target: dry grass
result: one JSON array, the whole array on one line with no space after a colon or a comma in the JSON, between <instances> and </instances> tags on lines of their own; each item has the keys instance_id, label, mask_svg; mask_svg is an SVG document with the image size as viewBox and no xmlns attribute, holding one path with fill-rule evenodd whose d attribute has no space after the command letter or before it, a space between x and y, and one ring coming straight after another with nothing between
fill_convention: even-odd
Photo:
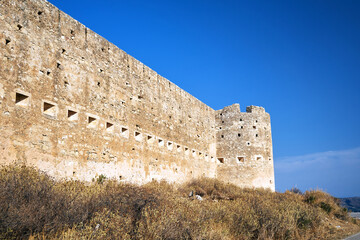
<instances>
[{"instance_id":1,"label":"dry grass","mask_svg":"<svg viewBox=\"0 0 360 240\"><path fill-rule=\"evenodd\" d=\"M0 239L32 238L37 239L92 239L335 239L344 234L343 228L347 231L359 231L359 225L348 217L347 212L339 206L337 199L321 191L311 191L300 195L292 192L276 193L265 190L244 189L212 179L199 179L177 187L163 182L153 182L140 187L128 184L121 184L110 181L98 181L88 186L76 181L56 182L46 175L32 168L18 167L5 167L0 170ZM187 196L191 191L203 197L203 202ZM340 230L336 225L343 225Z\"/></svg>"}]
</instances>

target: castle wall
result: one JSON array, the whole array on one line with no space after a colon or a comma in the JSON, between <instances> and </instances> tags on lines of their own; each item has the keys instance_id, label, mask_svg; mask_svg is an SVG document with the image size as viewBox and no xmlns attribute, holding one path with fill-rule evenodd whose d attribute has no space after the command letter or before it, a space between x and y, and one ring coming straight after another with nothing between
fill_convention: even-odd
<instances>
[{"instance_id":1,"label":"castle wall","mask_svg":"<svg viewBox=\"0 0 360 240\"><path fill-rule=\"evenodd\" d=\"M141 183L164 178L170 181L183 181L189 178L203 176L214 177L216 148L214 110L209 107L101 37L59 10L48 2L31 0L23 1L8 0L1 3L0 34L1 69L0 73L1 113L1 144L6 147L0 150L0 156L2 163L14 160L37 166L55 176L89 180L101 174L118 179ZM16 98L29 97L18 104Z\"/></svg>"},{"instance_id":2,"label":"castle wall","mask_svg":"<svg viewBox=\"0 0 360 240\"><path fill-rule=\"evenodd\" d=\"M35 166L59 179L68 178L90 181L101 174L118 180L142 184L154 180L164 179L171 182L182 182L200 176L217 177L225 181L248 187L274 187L270 118L263 108L252 107L245 113L241 113L237 104L218 111L214 110L69 16L44 0L0 0L0 164L18 163ZM244 118L244 130L239 130L239 118ZM244 163L235 162L238 156L244 156ZM255 155L263 156L261 160L254 160ZM242 138L237 138L237 132L242 132ZM250 128L254 125L258 126L257 131ZM216 160L223 158L222 162Z\"/></svg>"}]
</instances>

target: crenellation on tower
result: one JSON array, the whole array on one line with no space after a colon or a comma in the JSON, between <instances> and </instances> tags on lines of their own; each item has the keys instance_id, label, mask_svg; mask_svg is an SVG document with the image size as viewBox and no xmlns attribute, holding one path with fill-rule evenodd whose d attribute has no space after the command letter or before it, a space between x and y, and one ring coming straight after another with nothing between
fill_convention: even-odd
<instances>
[{"instance_id":1,"label":"crenellation on tower","mask_svg":"<svg viewBox=\"0 0 360 240\"><path fill-rule=\"evenodd\" d=\"M239 104L235 104L216 111L86 27L44 0L3 0L0 9L0 164L20 163L37 167L58 179L74 179L89 181L102 174L112 179L141 184L154 180L165 180L179 183L198 177L214 177L246 187L262 187L274 189L274 181L270 116L262 107L248 106L245 112L241 112Z\"/></svg>"},{"instance_id":2,"label":"crenellation on tower","mask_svg":"<svg viewBox=\"0 0 360 240\"><path fill-rule=\"evenodd\" d=\"M251 105L252 106L247 106L246 108L246 112L249 113L265 114L266 113L264 108L259 106L255 106Z\"/></svg>"}]
</instances>

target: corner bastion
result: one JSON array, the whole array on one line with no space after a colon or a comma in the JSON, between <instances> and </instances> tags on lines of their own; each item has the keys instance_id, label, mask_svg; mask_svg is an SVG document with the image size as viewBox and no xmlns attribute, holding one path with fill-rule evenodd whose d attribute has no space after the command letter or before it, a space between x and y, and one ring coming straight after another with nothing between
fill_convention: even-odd
<instances>
[{"instance_id":1,"label":"corner bastion","mask_svg":"<svg viewBox=\"0 0 360 240\"><path fill-rule=\"evenodd\" d=\"M194 97L69 16L45 0L0 0L0 164L23 164L37 167L57 179L74 179L89 181L102 174L109 178L127 182L141 184L154 180L163 180L179 183L202 176L219 179L244 187L263 187L275 190L270 118L262 107L251 106L241 113L239 104L235 104L216 111Z\"/></svg>"}]
</instances>

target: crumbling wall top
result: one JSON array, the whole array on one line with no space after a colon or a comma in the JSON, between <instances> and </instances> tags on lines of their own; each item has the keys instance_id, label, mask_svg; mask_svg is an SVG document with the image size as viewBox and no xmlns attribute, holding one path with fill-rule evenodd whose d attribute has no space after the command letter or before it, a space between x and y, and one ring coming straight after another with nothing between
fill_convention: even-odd
<instances>
[{"instance_id":1,"label":"crumbling wall top","mask_svg":"<svg viewBox=\"0 0 360 240\"><path fill-rule=\"evenodd\" d=\"M251 105L252 106L247 106L246 108L246 112L249 113L254 113L263 114L265 113L265 109L263 107Z\"/></svg>"}]
</instances>

